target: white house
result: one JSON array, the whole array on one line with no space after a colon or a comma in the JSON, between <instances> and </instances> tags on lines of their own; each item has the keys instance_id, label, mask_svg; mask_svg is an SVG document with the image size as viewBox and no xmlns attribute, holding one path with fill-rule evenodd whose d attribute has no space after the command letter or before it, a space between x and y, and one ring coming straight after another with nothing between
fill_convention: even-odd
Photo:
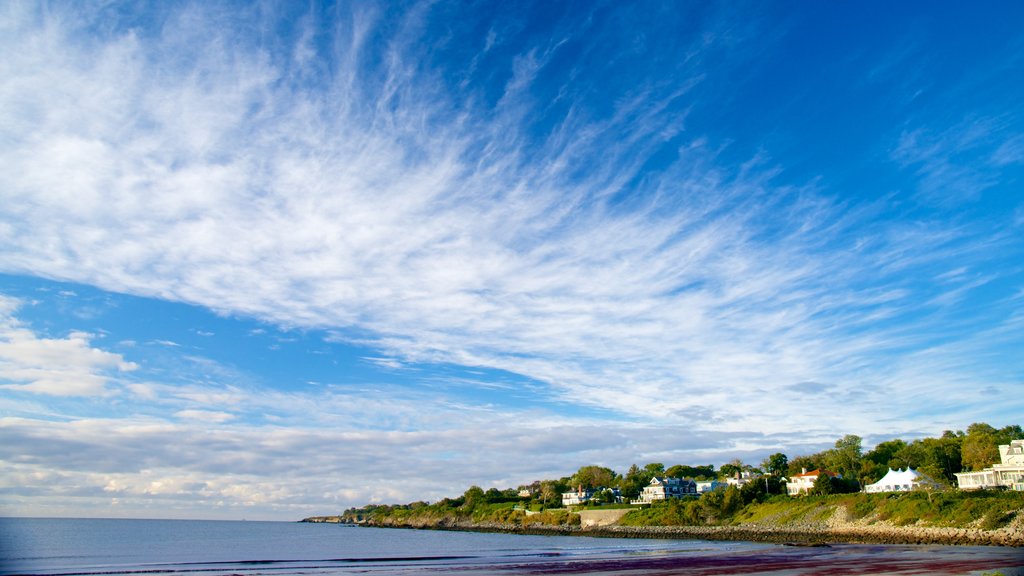
<instances>
[{"instance_id":1,"label":"white house","mask_svg":"<svg viewBox=\"0 0 1024 576\"><path fill-rule=\"evenodd\" d=\"M585 489L580 485L576 491L566 492L562 494L562 502L564 506L577 505L581 505L593 500L601 502L607 502L611 501L618 502L622 502L621 491L617 488L607 488Z\"/></svg>"},{"instance_id":2,"label":"white house","mask_svg":"<svg viewBox=\"0 0 1024 576\"><path fill-rule=\"evenodd\" d=\"M731 476L726 479L728 485L739 488L751 482L754 478L752 473L748 471L743 471L741 472L737 472L735 476Z\"/></svg>"},{"instance_id":3,"label":"white house","mask_svg":"<svg viewBox=\"0 0 1024 576\"><path fill-rule=\"evenodd\" d=\"M697 485L694 481L689 479L669 478L662 478L657 476L652 478L649 484L643 489L639 499L631 501L631 504L649 504L655 501L664 500L671 498L680 498L686 496L695 496L697 493Z\"/></svg>"},{"instance_id":4,"label":"white house","mask_svg":"<svg viewBox=\"0 0 1024 576\"><path fill-rule=\"evenodd\" d=\"M939 484L926 475L920 473L908 467L905 471L900 469L896 470L889 469L885 476L875 483L865 486L865 492L870 493L895 492L928 489L937 489L942 487Z\"/></svg>"},{"instance_id":5,"label":"white house","mask_svg":"<svg viewBox=\"0 0 1024 576\"><path fill-rule=\"evenodd\" d=\"M715 490L720 487L727 485L717 480L709 480L707 481L695 481L697 494L703 494L707 492L711 492Z\"/></svg>"},{"instance_id":6,"label":"white house","mask_svg":"<svg viewBox=\"0 0 1024 576\"><path fill-rule=\"evenodd\" d=\"M817 469L810 471L803 469L801 473L793 475L786 484L788 495L793 496L810 492L819 476L823 473L831 477L837 477L837 474L829 471L825 471Z\"/></svg>"},{"instance_id":7,"label":"white house","mask_svg":"<svg viewBox=\"0 0 1024 576\"><path fill-rule=\"evenodd\" d=\"M1024 491L1024 440L1014 440L1008 445L999 445L1001 463L977 472L964 472L955 474L960 489L965 490L1000 488L1006 488L1019 491Z\"/></svg>"},{"instance_id":8,"label":"white house","mask_svg":"<svg viewBox=\"0 0 1024 576\"><path fill-rule=\"evenodd\" d=\"M584 489L581 484L577 490L563 493L562 496L562 502L563 506L578 505L584 504L592 498L594 494L593 489Z\"/></svg>"}]
</instances>

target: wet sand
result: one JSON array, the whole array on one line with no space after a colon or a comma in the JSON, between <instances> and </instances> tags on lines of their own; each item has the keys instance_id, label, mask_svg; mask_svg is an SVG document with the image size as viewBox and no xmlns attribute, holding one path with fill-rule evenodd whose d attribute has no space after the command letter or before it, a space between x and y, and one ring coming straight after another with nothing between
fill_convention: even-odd
<instances>
[{"instance_id":1,"label":"wet sand","mask_svg":"<svg viewBox=\"0 0 1024 576\"><path fill-rule=\"evenodd\" d=\"M572 574L600 576L652 575L659 576L705 576L729 574L792 576L799 575L824 574L845 576L882 574L901 575L932 575L947 576L992 573L997 571L1004 576L1024 576L1024 555L1019 549L994 547L836 545L832 546L808 547L777 546L755 551L650 555L596 558L551 558L504 566L491 566L486 569L464 567L469 574L501 573L508 574Z\"/></svg>"}]
</instances>

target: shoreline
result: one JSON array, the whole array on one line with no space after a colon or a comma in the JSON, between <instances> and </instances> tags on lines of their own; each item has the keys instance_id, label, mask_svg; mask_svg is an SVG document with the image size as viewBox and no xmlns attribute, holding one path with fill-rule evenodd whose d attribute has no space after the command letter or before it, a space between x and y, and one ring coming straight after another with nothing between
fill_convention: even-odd
<instances>
[{"instance_id":1,"label":"shoreline","mask_svg":"<svg viewBox=\"0 0 1024 576\"><path fill-rule=\"evenodd\" d=\"M534 535L560 535L617 538L689 539L786 544L801 546L818 546L836 544L873 544L1024 547L1024 533L1018 528L1006 528L989 531L973 528L956 528L913 526L869 525L849 525L810 527L777 527L751 524L731 526L627 526L613 525L584 527L563 525L479 523L445 520L431 523L385 523L369 522L353 525L374 527L500 533Z\"/></svg>"}]
</instances>

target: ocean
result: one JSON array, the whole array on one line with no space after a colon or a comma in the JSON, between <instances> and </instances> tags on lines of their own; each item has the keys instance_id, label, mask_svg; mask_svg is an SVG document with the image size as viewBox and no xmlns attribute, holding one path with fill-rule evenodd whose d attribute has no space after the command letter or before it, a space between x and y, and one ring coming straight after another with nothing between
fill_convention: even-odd
<instances>
[{"instance_id":1,"label":"ocean","mask_svg":"<svg viewBox=\"0 0 1024 576\"><path fill-rule=\"evenodd\" d=\"M372 576L430 574L481 575L485 574L672 575L753 574L784 576L806 574L983 574L1024 575L1024 549L990 547L835 545L827 547L801 547L742 542L542 536L372 528L339 525L272 522L160 520L0 518L0 576L25 575L54 576L126 575L261 576L366 574Z\"/></svg>"}]
</instances>

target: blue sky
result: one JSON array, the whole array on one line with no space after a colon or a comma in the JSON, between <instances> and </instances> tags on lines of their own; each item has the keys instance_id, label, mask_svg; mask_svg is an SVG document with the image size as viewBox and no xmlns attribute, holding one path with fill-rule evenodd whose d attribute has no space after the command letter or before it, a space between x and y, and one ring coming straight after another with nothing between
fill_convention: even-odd
<instances>
[{"instance_id":1,"label":"blue sky","mask_svg":"<svg viewBox=\"0 0 1024 576\"><path fill-rule=\"evenodd\" d=\"M1024 350L1024 40L1018 3L690 3L414 2L372 3L8 2L0 14L0 325L0 512L21 515L295 519L371 502L402 502L456 495L471 484L505 488L599 464L623 471L632 463L701 464L816 452L848 432L874 441L935 435L976 422L1021 423Z\"/></svg>"}]
</instances>

